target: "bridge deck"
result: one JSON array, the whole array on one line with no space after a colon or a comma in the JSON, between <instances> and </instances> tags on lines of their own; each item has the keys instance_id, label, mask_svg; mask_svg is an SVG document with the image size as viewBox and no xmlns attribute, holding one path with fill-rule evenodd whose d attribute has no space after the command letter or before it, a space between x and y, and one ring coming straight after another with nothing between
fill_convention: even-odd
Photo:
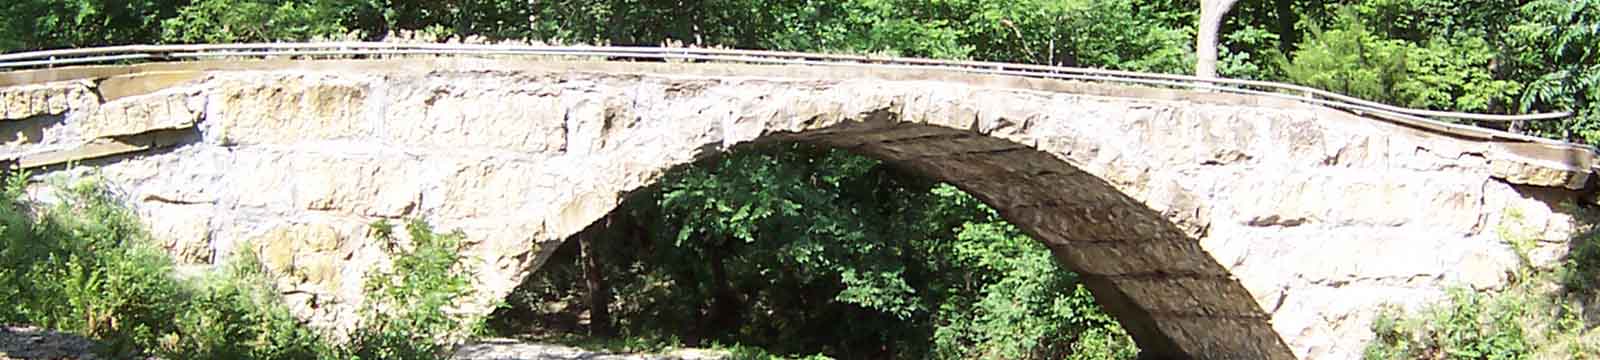
<instances>
[{"instance_id":1,"label":"bridge deck","mask_svg":"<svg viewBox=\"0 0 1600 360\"><path fill-rule=\"evenodd\" d=\"M1558 119L1568 114L1540 114L1516 116L1449 113L1392 107L1294 85L1249 81L1026 65L702 49L596 48L580 51L560 47L551 52L510 51L503 47L456 45L447 49L374 50L309 52L292 47L262 50L247 44L220 47L127 47L0 55L0 69L48 65L54 62L99 62L122 59L100 54L145 53L135 59L180 59L189 61L150 62L124 65L85 65L0 71L0 88L74 80L93 80L103 101L155 91L194 80L209 71L304 69L308 70L417 71L457 67L483 68L509 71L524 70L762 77L766 78L865 79L948 82L970 85L1140 99L1301 108L1338 112L1396 125L1395 131L1416 131L1488 144L1485 156L1506 159L1559 172L1594 173L1600 153L1590 146L1528 136L1441 120L1466 118L1487 121ZM183 50L212 50L208 52L160 52L158 56L143 52L150 49ZM606 61L618 58L652 59L657 61ZM304 60L295 57L332 57L325 60ZM352 57L391 57L386 59L348 59ZM258 50L245 53L234 48Z\"/></svg>"}]
</instances>

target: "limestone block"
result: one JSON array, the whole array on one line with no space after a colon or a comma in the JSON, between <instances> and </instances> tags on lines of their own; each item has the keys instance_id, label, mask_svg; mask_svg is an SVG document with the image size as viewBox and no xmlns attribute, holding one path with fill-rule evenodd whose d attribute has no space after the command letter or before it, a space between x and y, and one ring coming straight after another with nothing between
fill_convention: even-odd
<instances>
[{"instance_id":1,"label":"limestone block","mask_svg":"<svg viewBox=\"0 0 1600 360\"><path fill-rule=\"evenodd\" d=\"M156 202L147 202L139 206L139 212L144 215L150 235L160 243L178 262L186 264L210 264L215 253L211 241L211 217L216 209L208 204L186 205L172 205Z\"/></svg>"},{"instance_id":2,"label":"limestone block","mask_svg":"<svg viewBox=\"0 0 1600 360\"><path fill-rule=\"evenodd\" d=\"M11 88L4 91L0 96L3 96L3 100L0 104L4 111L3 115L5 120L11 120L22 119L35 115L32 111L29 97L30 93L26 88Z\"/></svg>"},{"instance_id":3,"label":"limestone block","mask_svg":"<svg viewBox=\"0 0 1600 360\"><path fill-rule=\"evenodd\" d=\"M250 242L261 248L262 260L269 270L281 273L291 273L308 265L310 261L305 259L315 257L310 254L332 252L339 249L345 238L334 227L327 224L286 224L271 228L268 232L255 238Z\"/></svg>"},{"instance_id":4,"label":"limestone block","mask_svg":"<svg viewBox=\"0 0 1600 360\"><path fill-rule=\"evenodd\" d=\"M1345 143L1341 144L1334 153L1333 160L1329 165L1333 165L1345 167L1378 167L1390 163L1391 151L1388 147L1389 143L1388 139L1379 137L1352 137L1347 139Z\"/></svg>"},{"instance_id":5,"label":"limestone block","mask_svg":"<svg viewBox=\"0 0 1600 360\"><path fill-rule=\"evenodd\" d=\"M325 292L334 292L342 287L341 276L343 265L336 254L324 253L318 253L304 255L296 261L297 272L302 275L307 285L314 286Z\"/></svg>"},{"instance_id":6,"label":"limestone block","mask_svg":"<svg viewBox=\"0 0 1600 360\"><path fill-rule=\"evenodd\" d=\"M1262 326L1253 326L1255 319L1234 317L1173 317L1157 319L1156 324L1188 353L1199 354L1196 358L1215 359L1255 359L1274 360L1293 359L1293 355L1283 348L1282 340L1278 339L1270 328Z\"/></svg>"},{"instance_id":7,"label":"limestone block","mask_svg":"<svg viewBox=\"0 0 1600 360\"><path fill-rule=\"evenodd\" d=\"M801 132L843 130L839 125L845 118L843 106L837 99L823 96L826 92L821 89L807 87L800 89L790 88L781 92L778 98L779 109L774 109L776 118L787 119L786 126L774 130L793 132Z\"/></svg>"},{"instance_id":8,"label":"limestone block","mask_svg":"<svg viewBox=\"0 0 1600 360\"><path fill-rule=\"evenodd\" d=\"M330 211L347 215L371 216L392 218L410 215L419 210L426 174L424 165L399 155L377 154L371 155L287 154L267 152L238 152L237 164L241 171L231 174L229 182L238 188L251 190L237 195L241 205L287 211L305 210L316 211Z\"/></svg>"},{"instance_id":9,"label":"limestone block","mask_svg":"<svg viewBox=\"0 0 1600 360\"><path fill-rule=\"evenodd\" d=\"M130 97L156 93L183 84L196 82L205 76L205 72L195 71L156 71L110 77L100 80L97 86L103 100L108 102Z\"/></svg>"},{"instance_id":10,"label":"limestone block","mask_svg":"<svg viewBox=\"0 0 1600 360\"><path fill-rule=\"evenodd\" d=\"M289 193L293 194L296 206L310 210L337 210L348 214L387 217L401 217L412 213L418 206L421 189L418 170L408 163L382 159L327 159L301 158L306 162L297 162L297 170L289 185Z\"/></svg>"},{"instance_id":11,"label":"limestone block","mask_svg":"<svg viewBox=\"0 0 1600 360\"><path fill-rule=\"evenodd\" d=\"M1048 120L1067 120L1053 117L1054 111L1047 107L1041 107L1035 104L1052 101L1047 95L1033 92L987 92L977 92L963 100L969 104L966 108L951 109L955 112L944 116L950 117L955 129L971 130L981 134L998 137L1026 132L1031 127ZM975 110L977 116L967 117L966 110ZM964 121L972 121L972 124L959 124Z\"/></svg>"},{"instance_id":12,"label":"limestone block","mask_svg":"<svg viewBox=\"0 0 1600 360\"><path fill-rule=\"evenodd\" d=\"M203 106L193 106L190 97L198 97L198 93L177 92L129 98L105 104L99 107L90 118L79 126L85 139L105 138L115 136L136 134L159 130L180 129L194 126L202 116Z\"/></svg>"},{"instance_id":13,"label":"limestone block","mask_svg":"<svg viewBox=\"0 0 1600 360\"><path fill-rule=\"evenodd\" d=\"M1443 173L1382 172L1329 170L1312 172L1291 172L1266 176L1247 177L1223 190L1231 195L1220 206L1231 211L1231 219L1253 226L1298 226L1315 223L1332 223L1342 225L1369 225L1396 226L1414 223L1421 223L1464 234L1476 231L1480 223L1482 184L1486 179Z\"/></svg>"},{"instance_id":14,"label":"limestone block","mask_svg":"<svg viewBox=\"0 0 1600 360\"><path fill-rule=\"evenodd\" d=\"M562 193L559 189L582 185L564 181L548 169L559 169L562 164L578 164L583 158L575 158L563 161L550 160L548 165L537 165L526 163L491 160L455 165L442 180L437 192L429 192L429 198L437 194L440 201L437 214L443 217L465 219L484 217L500 214L538 210L551 211L559 207L552 206Z\"/></svg>"},{"instance_id":15,"label":"limestone block","mask_svg":"<svg viewBox=\"0 0 1600 360\"><path fill-rule=\"evenodd\" d=\"M1588 180L1590 169L1578 169L1552 164L1538 164L1533 160L1509 158L1498 158L1490 161L1490 169L1493 176L1511 183L1539 186L1556 187L1571 189L1582 189Z\"/></svg>"},{"instance_id":16,"label":"limestone block","mask_svg":"<svg viewBox=\"0 0 1600 360\"><path fill-rule=\"evenodd\" d=\"M989 132L1007 132L1001 128L1011 124L989 123L981 123L979 115L979 105L985 100L1000 96L989 97L980 92L976 92L965 89L952 89L948 91L932 91L927 87L915 87L904 108L904 117L907 122L926 124L953 129L965 129L977 126ZM990 119L996 119L1000 116L991 116Z\"/></svg>"},{"instance_id":17,"label":"limestone block","mask_svg":"<svg viewBox=\"0 0 1600 360\"><path fill-rule=\"evenodd\" d=\"M362 107L370 90L364 81L337 77L308 75L283 77L231 77L209 84L215 88L207 91L206 120L217 141L227 144L289 143L304 141L352 138L362 134L366 124L361 121Z\"/></svg>"},{"instance_id":18,"label":"limestone block","mask_svg":"<svg viewBox=\"0 0 1600 360\"><path fill-rule=\"evenodd\" d=\"M520 84L512 83L500 88L471 87L464 89L454 84L431 84L427 87L408 91L397 89L386 90L399 92L394 99L385 99L382 127L383 138L400 143L417 144L441 147L479 146L536 153L555 152L568 147L565 130L566 114L559 97L520 88Z\"/></svg>"},{"instance_id":19,"label":"limestone block","mask_svg":"<svg viewBox=\"0 0 1600 360\"><path fill-rule=\"evenodd\" d=\"M1166 277L1139 277L1114 280L1120 290L1147 311L1162 313L1198 314L1208 316L1265 316L1261 309L1242 287L1231 286L1231 280L1224 278L1213 279L1178 276Z\"/></svg>"},{"instance_id":20,"label":"limestone block","mask_svg":"<svg viewBox=\"0 0 1600 360\"><path fill-rule=\"evenodd\" d=\"M91 89L93 85L85 81L63 81L40 84L0 88L0 120L18 120L45 115L60 115L72 110L92 110L100 102Z\"/></svg>"}]
</instances>

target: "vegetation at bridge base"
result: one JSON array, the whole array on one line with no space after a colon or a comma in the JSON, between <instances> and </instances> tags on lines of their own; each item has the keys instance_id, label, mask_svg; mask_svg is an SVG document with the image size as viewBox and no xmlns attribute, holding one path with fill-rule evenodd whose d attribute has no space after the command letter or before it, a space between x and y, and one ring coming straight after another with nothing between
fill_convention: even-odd
<instances>
[{"instance_id":1,"label":"vegetation at bridge base","mask_svg":"<svg viewBox=\"0 0 1600 360\"><path fill-rule=\"evenodd\" d=\"M620 296L610 309L623 336L687 345L736 344L788 355L822 354L845 359L882 358L1131 359L1138 351L1115 320L1102 311L1074 274L1062 268L1045 246L1003 221L995 211L960 190L848 152L799 144L777 144L736 152L670 173L659 187L634 196L610 216L613 226L589 228L596 240L607 278ZM563 315L569 328L585 309L579 255L571 242L516 292L498 318L498 328L514 333L560 327Z\"/></svg>"},{"instance_id":2,"label":"vegetation at bridge base","mask_svg":"<svg viewBox=\"0 0 1600 360\"><path fill-rule=\"evenodd\" d=\"M1596 306L1600 304L1600 289L1595 281L1600 278L1600 234L1595 227L1597 217L1589 210L1579 209L1581 231L1570 240L1571 248L1564 260L1553 268L1544 269L1532 266L1527 253L1534 238L1527 230L1519 229L1520 215L1510 210L1508 224L1502 224L1498 234L1521 258L1523 266L1512 275L1512 281L1502 290L1449 289L1445 299L1412 312L1395 306L1383 309L1371 325L1375 339L1367 346L1364 358L1369 360L1450 359L1600 359L1600 332L1594 331Z\"/></svg>"},{"instance_id":3,"label":"vegetation at bridge base","mask_svg":"<svg viewBox=\"0 0 1600 360\"><path fill-rule=\"evenodd\" d=\"M408 224L412 242L408 249L393 252L395 267L406 271L382 270L373 276L369 289L375 299L364 313L359 329L348 341L336 343L296 319L282 302L255 254L245 245L220 270L185 280L175 276L173 261L152 244L130 212L120 206L89 177L70 184L58 180L55 202L48 204L33 201L26 192L28 174L12 174L0 194L0 323L30 324L87 336L104 344L98 351L110 358L148 356L169 359L435 359L463 328L472 329L478 320L445 314L440 308L466 294L465 275L456 271L458 235L434 233L421 221Z\"/></svg>"}]
</instances>

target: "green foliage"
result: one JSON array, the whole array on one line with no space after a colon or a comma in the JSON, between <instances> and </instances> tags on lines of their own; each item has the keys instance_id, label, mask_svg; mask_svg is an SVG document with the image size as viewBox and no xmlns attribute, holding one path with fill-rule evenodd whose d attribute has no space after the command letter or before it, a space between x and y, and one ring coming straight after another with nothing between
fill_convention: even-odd
<instances>
[{"instance_id":1,"label":"green foliage","mask_svg":"<svg viewBox=\"0 0 1600 360\"><path fill-rule=\"evenodd\" d=\"M148 300L178 297L184 292L182 285L168 275L171 266L163 255L151 247L132 216L113 202L88 179L71 185L53 207L35 207L25 195L26 173L9 178L0 205L0 217L5 225L4 247L0 247L0 266L8 270L0 280L0 293L11 295L0 301L0 319L9 322L23 322L70 331L106 340L108 354L132 354L145 345L155 344L159 336L176 330L171 321L185 310L180 304ZM37 214L29 214L29 209L37 209Z\"/></svg>"},{"instance_id":2,"label":"green foliage","mask_svg":"<svg viewBox=\"0 0 1600 360\"><path fill-rule=\"evenodd\" d=\"M1480 38L1472 37L1433 41L1424 47L1410 46L1407 51L1410 55L1407 59L1405 80L1396 85L1399 95L1404 101L1401 105L1418 108L1428 108L1475 112L1489 112L1504 108L1520 90L1520 84L1510 81L1493 79L1490 66L1494 60L1494 55L1487 42Z\"/></svg>"},{"instance_id":3,"label":"green foliage","mask_svg":"<svg viewBox=\"0 0 1600 360\"><path fill-rule=\"evenodd\" d=\"M1371 325L1377 339L1366 348L1365 359L1419 359L1426 358L1511 360L1531 358L1533 348L1526 336L1526 332L1521 322L1529 312L1528 299L1514 294L1492 296L1458 288L1450 290L1448 300L1424 310L1419 318L1407 318L1403 311L1391 308L1384 310Z\"/></svg>"},{"instance_id":4,"label":"green foliage","mask_svg":"<svg viewBox=\"0 0 1600 360\"><path fill-rule=\"evenodd\" d=\"M97 0L10 0L0 5L0 17L7 19L0 27L0 51L6 51L108 45L152 41L158 38L159 31L156 27L162 19L175 15L179 4L176 0L157 0L102 1Z\"/></svg>"},{"instance_id":5,"label":"green foliage","mask_svg":"<svg viewBox=\"0 0 1600 360\"><path fill-rule=\"evenodd\" d=\"M417 219L406 224L410 244L399 244L392 231L393 226L381 219L371 227L378 240L387 245L391 252L392 266L370 274L365 288L368 298L361 322L349 342L339 353L339 358L382 359L434 359L465 337L482 331L481 320L475 317L452 314L448 307L469 297L472 293L468 276L459 270L462 233L456 232L442 234L434 232L426 222Z\"/></svg>"},{"instance_id":6,"label":"green foliage","mask_svg":"<svg viewBox=\"0 0 1600 360\"><path fill-rule=\"evenodd\" d=\"M197 0L177 10L177 16L160 20L161 38L164 42L183 43L219 43L242 42L300 41L343 34L349 30L340 22L354 9L349 0L317 0L305 1L283 0Z\"/></svg>"},{"instance_id":7,"label":"green foliage","mask_svg":"<svg viewBox=\"0 0 1600 360\"><path fill-rule=\"evenodd\" d=\"M1410 47L1403 41L1384 39L1372 32L1366 23L1352 11L1346 11L1339 17L1334 29L1314 31L1307 42L1294 52L1294 60L1283 66L1289 79L1297 83L1366 99L1396 99L1401 94L1397 88L1407 75Z\"/></svg>"},{"instance_id":8,"label":"green foliage","mask_svg":"<svg viewBox=\"0 0 1600 360\"><path fill-rule=\"evenodd\" d=\"M1258 27L1249 27L1227 33L1222 40L1227 46L1219 47L1219 59L1218 70L1219 74L1231 78L1258 80L1275 80L1285 77L1279 64L1286 62L1285 55L1273 46L1281 41L1280 35ZM1232 50L1237 47L1249 50Z\"/></svg>"},{"instance_id":9,"label":"green foliage","mask_svg":"<svg viewBox=\"0 0 1600 360\"><path fill-rule=\"evenodd\" d=\"M791 144L746 150L670 173L659 189L632 197L619 211L633 229L610 235L601 243L609 279L626 298L612 310L628 338L680 339L691 345L718 343L762 348L775 354L823 354L840 358L884 357L903 358L1132 358L1137 352L1124 331L1098 307L1073 274L1059 267L1043 244L1024 235L976 199L950 185L929 182L876 161L836 150ZM551 292L580 290L554 283L577 281L577 258L564 249L512 297L512 306L534 309L582 297Z\"/></svg>"},{"instance_id":10,"label":"green foliage","mask_svg":"<svg viewBox=\"0 0 1600 360\"><path fill-rule=\"evenodd\" d=\"M1503 111L1521 89L1518 82L1497 79L1492 72L1495 54L1486 40L1475 36L1425 37L1422 43L1393 38L1388 34L1373 31L1367 19L1382 16L1362 15L1362 6L1342 7L1329 30L1314 30L1308 40L1293 53L1294 59L1283 66L1287 77L1294 82L1357 97L1411 107L1474 112ZM1394 30L1398 26L1389 22L1388 27Z\"/></svg>"},{"instance_id":11,"label":"green foliage","mask_svg":"<svg viewBox=\"0 0 1600 360\"><path fill-rule=\"evenodd\" d=\"M1600 49L1600 19L1600 1L1586 0L1534 0L1519 7L1513 22L1507 28L1507 40L1504 72L1516 81L1525 84L1519 100L1519 111L1569 110L1578 116L1563 121L1534 124L1533 130L1544 136L1584 141L1593 144L1600 144L1600 96Z\"/></svg>"},{"instance_id":12,"label":"green foliage","mask_svg":"<svg viewBox=\"0 0 1600 360\"><path fill-rule=\"evenodd\" d=\"M1376 339L1366 347L1365 359L1509 359L1554 358L1587 359L1596 357L1595 344L1583 315L1593 298L1595 269L1600 267L1600 250L1595 249L1595 235L1589 231L1575 235L1564 263L1552 270L1536 269L1527 257L1535 237L1521 226L1522 217L1518 212L1508 211L1507 224L1502 224L1497 231L1504 241L1522 259L1521 267L1506 289L1474 291L1462 288L1449 289L1446 300L1411 314L1393 306L1383 309L1371 325ZM1592 231L1592 215L1577 209L1582 228Z\"/></svg>"},{"instance_id":13,"label":"green foliage","mask_svg":"<svg viewBox=\"0 0 1600 360\"><path fill-rule=\"evenodd\" d=\"M1594 295L1600 287L1600 265L1600 235L1590 233L1574 240L1562 266L1558 268L1556 275L1565 290L1584 295Z\"/></svg>"},{"instance_id":14,"label":"green foliage","mask_svg":"<svg viewBox=\"0 0 1600 360\"><path fill-rule=\"evenodd\" d=\"M1192 67L1193 56L1188 45L1190 41L1182 29L1169 26L1151 17L1158 14L1137 12L1138 2L1125 0L1026 0L1022 1L969 1L952 11L958 14L971 14L960 22L961 41L973 49L972 57L983 60L1111 68L1139 71L1168 72L1188 72ZM946 2L957 5L963 2Z\"/></svg>"},{"instance_id":15,"label":"green foliage","mask_svg":"<svg viewBox=\"0 0 1600 360\"><path fill-rule=\"evenodd\" d=\"M134 217L89 177L70 184L59 184L56 204L37 204L27 197L28 174L7 177L0 202L0 293L0 322L32 324L79 334L103 341L102 353L113 358L131 358L145 354L162 358L291 359L363 358L431 359L477 326L475 319L448 313L442 309L468 294L466 276L456 271L460 234L436 234L419 220L408 225L412 248L393 254L395 267L375 274L369 288L374 304L363 318L362 329L344 344L330 344L322 335L299 322L277 296L256 255L246 246L219 270L190 281L174 279L172 261L152 245Z\"/></svg>"},{"instance_id":16,"label":"green foliage","mask_svg":"<svg viewBox=\"0 0 1600 360\"><path fill-rule=\"evenodd\" d=\"M1116 354L1130 359L1136 349L1129 347L1110 349L1112 335L1127 336L1109 315L1099 311L1087 289L1077 283L1074 275L1059 268L1048 250L1037 241L1021 234L1015 227L1001 222L964 223L952 248L956 261L981 285L974 299L960 296L947 303L939 317L950 323L935 330L935 348L947 358L1057 359L1072 356L1107 356ZM1096 332L1101 342L1080 346L1074 342L1092 332ZM934 190L954 196L968 196L946 185Z\"/></svg>"},{"instance_id":17,"label":"green foliage","mask_svg":"<svg viewBox=\"0 0 1600 360\"><path fill-rule=\"evenodd\" d=\"M299 359L316 359L330 350L328 345L319 334L302 325L281 302L269 285L271 280L263 271L257 255L246 245L221 271L205 274L194 286L187 301L180 304L185 310L175 320L178 329L161 337L156 347L147 349L152 353L163 358Z\"/></svg>"}]
</instances>

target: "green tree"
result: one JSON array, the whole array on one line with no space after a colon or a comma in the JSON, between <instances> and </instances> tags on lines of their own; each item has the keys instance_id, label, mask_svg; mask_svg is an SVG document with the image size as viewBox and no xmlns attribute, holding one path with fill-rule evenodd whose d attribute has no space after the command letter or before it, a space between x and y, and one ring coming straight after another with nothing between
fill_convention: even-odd
<instances>
[{"instance_id":1,"label":"green tree","mask_svg":"<svg viewBox=\"0 0 1600 360\"><path fill-rule=\"evenodd\" d=\"M153 41L159 38L159 24L161 19L176 15L180 2L171 0L139 0L117 1L81 0L13 0L0 5L0 12L7 21L0 25L0 51L12 51L114 45Z\"/></svg>"},{"instance_id":2,"label":"green tree","mask_svg":"<svg viewBox=\"0 0 1600 360\"><path fill-rule=\"evenodd\" d=\"M1371 31L1364 21L1352 11L1345 11L1338 19L1334 28L1326 30L1315 30L1308 41L1293 53L1293 61L1283 65L1286 75L1294 82L1357 97L1369 99L1395 99L1401 94L1397 87L1408 77L1408 60L1411 48L1403 41L1385 39Z\"/></svg>"},{"instance_id":3,"label":"green tree","mask_svg":"<svg viewBox=\"0 0 1600 360\"><path fill-rule=\"evenodd\" d=\"M1600 45L1600 1L1586 0L1535 0L1523 5L1509 27L1504 69L1498 72L1524 85L1519 97L1517 111L1572 111L1576 116L1565 121L1531 124L1535 132L1546 136L1600 144L1600 105L1595 100L1600 98Z\"/></svg>"},{"instance_id":4,"label":"green tree","mask_svg":"<svg viewBox=\"0 0 1600 360\"><path fill-rule=\"evenodd\" d=\"M931 182L876 161L841 151L791 143L743 151L673 172L659 188L631 197L619 211L636 220L634 236L609 236L607 276L619 292L632 295L613 311L625 336L673 335L691 344L728 343L756 346L781 354L824 354L841 358L979 358L1130 358L1137 352L1116 321L1101 311L1073 274L1059 266L1045 246L1004 222L996 212L952 186ZM570 280L581 265L576 253L554 259L540 274L568 280L530 280L523 291L557 290L537 285ZM561 299L560 294L535 294L518 298Z\"/></svg>"},{"instance_id":5,"label":"green tree","mask_svg":"<svg viewBox=\"0 0 1600 360\"><path fill-rule=\"evenodd\" d=\"M183 43L222 43L245 42L297 41L343 34L350 31L342 22L358 9L351 0L197 0L178 9L177 15L160 21L162 42Z\"/></svg>"}]
</instances>

